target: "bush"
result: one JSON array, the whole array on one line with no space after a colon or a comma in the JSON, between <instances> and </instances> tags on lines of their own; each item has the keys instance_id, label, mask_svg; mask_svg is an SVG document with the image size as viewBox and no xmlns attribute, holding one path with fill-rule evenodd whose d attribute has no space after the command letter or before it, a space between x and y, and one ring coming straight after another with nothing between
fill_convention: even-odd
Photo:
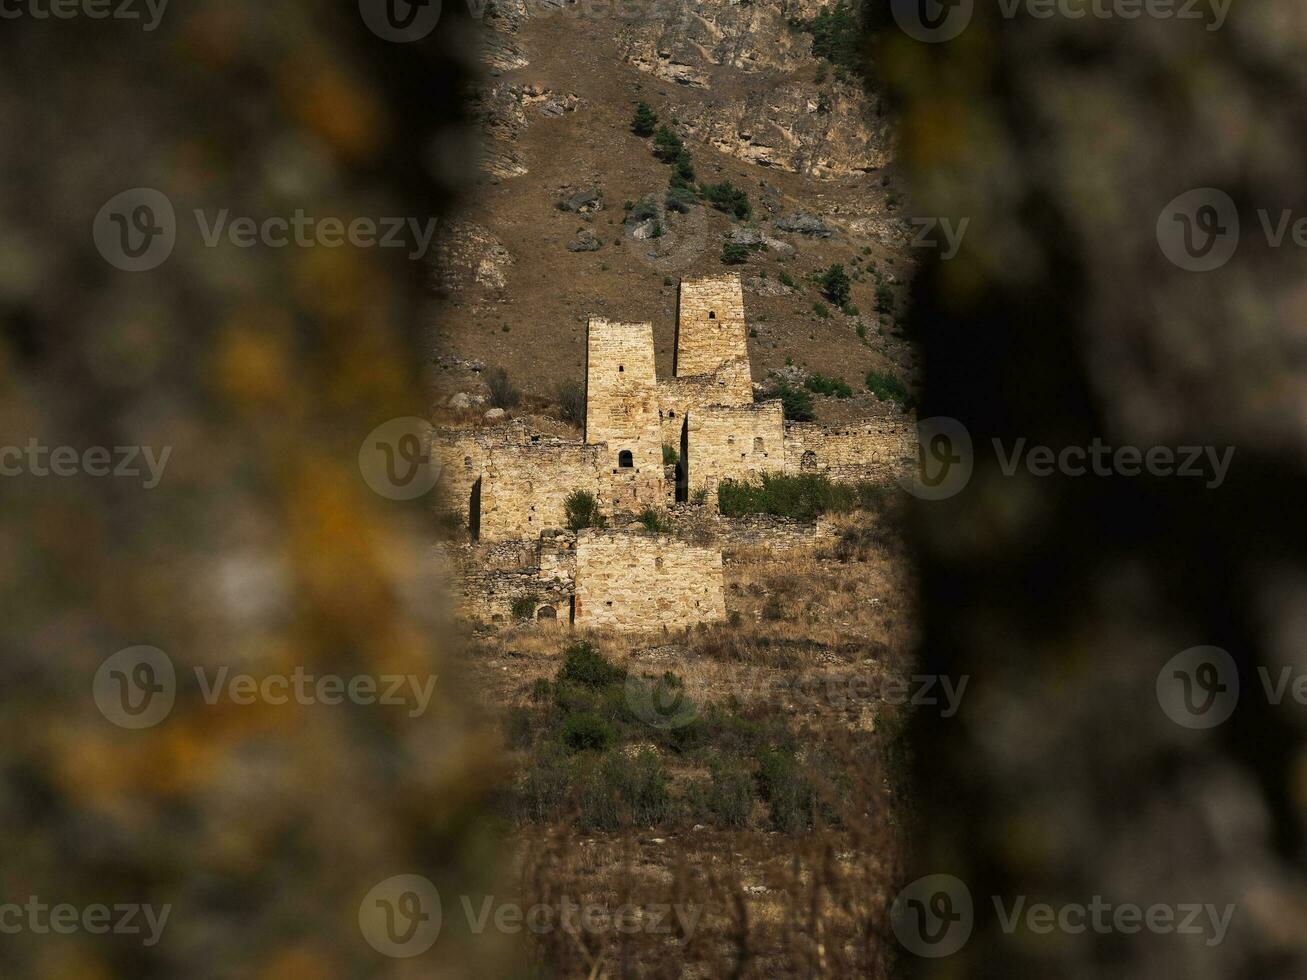
<instances>
[{"instance_id":1,"label":"bush","mask_svg":"<svg viewBox=\"0 0 1307 980\"><path fill-rule=\"evenodd\" d=\"M668 210L679 213L688 213L693 206L699 202L692 189L684 187L673 186L668 189L665 198L665 205Z\"/></svg>"},{"instance_id":2,"label":"bush","mask_svg":"<svg viewBox=\"0 0 1307 980\"><path fill-rule=\"evenodd\" d=\"M711 778L704 797L704 803L707 816L718 826L727 828L740 829L747 827L756 798L754 777L743 766L714 763L711 769Z\"/></svg>"},{"instance_id":3,"label":"bush","mask_svg":"<svg viewBox=\"0 0 1307 980\"><path fill-rule=\"evenodd\" d=\"M851 286L849 278L842 264L833 264L821 275L820 284L824 295L836 306L843 307L849 303Z\"/></svg>"},{"instance_id":4,"label":"bush","mask_svg":"<svg viewBox=\"0 0 1307 980\"><path fill-rule=\"evenodd\" d=\"M832 512L848 512L856 507L876 507L882 499L882 489L870 483L839 484L820 474L809 473L794 475L763 474L758 482L723 480L718 489L719 511L723 516L733 517L761 513L812 521L822 514Z\"/></svg>"},{"instance_id":5,"label":"bush","mask_svg":"<svg viewBox=\"0 0 1307 980\"><path fill-rule=\"evenodd\" d=\"M519 819L540 822L552 822L562 817L563 805L567 798L572 774L565 756L558 747L551 747L551 750L535 758L532 765L528 767L522 787L517 796L517 815Z\"/></svg>"},{"instance_id":6,"label":"bush","mask_svg":"<svg viewBox=\"0 0 1307 980\"><path fill-rule=\"evenodd\" d=\"M538 602L537 596L533 594L527 594L516 598L512 601L511 608L511 612L513 617L518 620L528 620L533 616Z\"/></svg>"},{"instance_id":7,"label":"bush","mask_svg":"<svg viewBox=\"0 0 1307 980\"><path fill-rule=\"evenodd\" d=\"M826 377L817 372L806 378L804 383L806 388L814 393L837 397L842 399L851 397L854 391L847 383L840 379Z\"/></svg>"},{"instance_id":8,"label":"bush","mask_svg":"<svg viewBox=\"0 0 1307 980\"><path fill-rule=\"evenodd\" d=\"M673 163L685 149L681 139L665 125L659 127L654 137L654 155L664 163Z\"/></svg>"},{"instance_id":9,"label":"bush","mask_svg":"<svg viewBox=\"0 0 1307 980\"><path fill-rule=\"evenodd\" d=\"M743 245L728 242L723 245L721 256L722 263L728 265L738 265L747 263L748 257L748 249Z\"/></svg>"},{"instance_id":10,"label":"bush","mask_svg":"<svg viewBox=\"0 0 1307 980\"><path fill-rule=\"evenodd\" d=\"M882 282L877 285L875 294L876 306L877 313L889 314L893 314L895 303L893 289L886 283Z\"/></svg>"},{"instance_id":11,"label":"bush","mask_svg":"<svg viewBox=\"0 0 1307 980\"><path fill-rule=\"evenodd\" d=\"M699 191L701 197L716 209L731 215L740 220L746 220L752 216L752 209L746 193L727 180L719 184L700 184Z\"/></svg>"},{"instance_id":12,"label":"bush","mask_svg":"<svg viewBox=\"0 0 1307 980\"><path fill-rule=\"evenodd\" d=\"M664 443L662 447L663 466L674 466L678 462L679 456L678 451L672 444Z\"/></svg>"},{"instance_id":13,"label":"bush","mask_svg":"<svg viewBox=\"0 0 1307 980\"><path fill-rule=\"evenodd\" d=\"M906 408L911 407L912 399L905 385L896 376L871 370L866 374L866 387L881 401L893 401Z\"/></svg>"},{"instance_id":14,"label":"bush","mask_svg":"<svg viewBox=\"0 0 1307 980\"><path fill-rule=\"evenodd\" d=\"M585 410L585 390L582 384L574 380L568 380L559 384L555 395L559 404L559 415L565 421L579 426L584 424Z\"/></svg>"},{"instance_id":15,"label":"bush","mask_svg":"<svg viewBox=\"0 0 1307 980\"><path fill-rule=\"evenodd\" d=\"M673 161L674 172L671 179L674 186L691 186L691 182L695 181L696 175L692 157L688 150L682 148Z\"/></svg>"},{"instance_id":16,"label":"bush","mask_svg":"<svg viewBox=\"0 0 1307 980\"><path fill-rule=\"evenodd\" d=\"M564 721L561 736L562 742L569 750L576 752L593 750L602 751L606 749L612 744L614 737L611 727L597 715L589 712L570 714Z\"/></svg>"},{"instance_id":17,"label":"bush","mask_svg":"<svg viewBox=\"0 0 1307 980\"><path fill-rule=\"evenodd\" d=\"M631 126L632 131L636 136L645 137L653 135L658 121L658 117L647 103L640 101L636 107Z\"/></svg>"},{"instance_id":18,"label":"bush","mask_svg":"<svg viewBox=\"0 0 1307 980\"><path fill-rule=\"evenodd\" d=\"M487 375L486 383L489 390L489 399L492 406L507 409L516 406L520 401L520 393L512 384L504 368L496 368Z\"/></svg>"},{"instance_id":19,"label":"bush","mask_svg":"<svg viewBox=\"0 0 1307 980\"><path fill-rule=\"evenodd\" d=\"M819 302L815 302L812 307L814 314L823 319L826 319L830 317L829 308L824 304Z\"/></svg>"},{"instance_id":20,"label":"bush","mask_svg":"<svg viewBox=\"0 0 1307 980\"><path fill-rule=\"evenodd\" d=\"M772 749L763 754L758 774L759 795L768 803L773 828L784 833L794 833L809 829L812 825L816 801L814 790L793 753L783 749Z\"/></svg>"},{"instance_id":21,"label":"bush","mask_svg":"<svg viewBox=\"0 0 1307 980\"><path fill-rule=\"evenodd\" d=\"M576 490L565 499L565 511L568 528L574 532L586 528L602 528L606 526L606 519L599 509L598 501L590 491Z\"/></svg>"},{"instance_id":22,"label":"bush","mask_svg":"<svg viewBox=\"0 0 1307 980\"><path fill-rule=\"evenodd\" d=\"M795 26L811 34L813 54L830 62L849 73L860 74L864 61L864 56L861 37L863 32L858 13L842 0L833 7L823 6L815 18L794 21Z\"/></svg>"},{"instance_id":23,"label":"bush","mask_svg":"<svg viewBox=\"0 0 1307 980\"><path fill-rule=\"evenodd\" d=\"M860 319L855 326L855 333L859 339L865 341L867 333L865 324Z\"/></svg>"},{"instance_id":24,"label":"bush","mask_svg":"<svg viewBox=\"0 0 1307 980\"><path fill-rule=\"evenodd\" d=\"M642 526L651 533L670 534L673 529L670 519L664 511L649 506L640 514L639 519Z\"/></svg>"},{"instance_id":25,"label":"bush","mask_svg":"<svg viewBox=\"0 0 1307 980\"><path fill-rule=\"evenodd\" d=\"M521 749L528 748L532 741L532 734L531 713L526 707L516 706L510 710L505 723L507 740L511 749Z\"/></svg>"},{"instance_id":26,"label":"bush","mask_svg":"<svg viewBox=\"0 0 1307 980\"><path fill-rule=\"evenodd\" d=\"M658 208L650 198L646 197L639 202L633 205L630 211L629 217L632 222L641 222L659 216Z\"/></svg>"},{"instance_id":27,"label":"bush","mask_svg":"<svg viewBox=\"0 0 1307 980\"><path fill-rule=\"evenodd\" d=\"M570 646L565 650L564 663L560 668L556 680L560 683L571 683L590 688L600 688L613 684L624 683L627 671L611 663L594 649L592 645L586 642L581 642Z\"/></svg>"},{"instance_id":28,"label":"bush","mask_svg":"<svg viewBox=\"0 0 1307 980\"><path fill-rule=\"evenodd\" d=\"M778 272L778 279L782 284L791 289L796 289L799 287L795 281L786 271L782 270Z\"/></svg>"},{"instance_id":29,"label":"bush","mask_svg":"<svg viewBox=\"0 0 1307 980\"><path fill-rule=\"evenodd\" d=\"M783 381L779 381L760 396L762 400L780 399L782 402L784 418L789 421L806 422L815 419L811 394L803 389L795 387Z\"/></svg>"},{"instance_id":30,"label":"bush","mask_svg":"<svg viewBox=\"0 0 1307 980\"><path fill-rule=\"evenodd\" d=\"M633 759L615 755L605 761L604 770L605 782L615 790L618 799L628 812L634 824L647 827L661 823L671 811L671 798L666 775L661 761L654 751L646 749Z\"/></svg>"}]
</instances>

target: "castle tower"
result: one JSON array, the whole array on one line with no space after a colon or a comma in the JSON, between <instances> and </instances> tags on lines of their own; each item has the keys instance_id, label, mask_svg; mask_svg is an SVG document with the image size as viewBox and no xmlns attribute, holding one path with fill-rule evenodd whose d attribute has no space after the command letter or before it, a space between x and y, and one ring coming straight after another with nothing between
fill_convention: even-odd
<instances>
[{"instance_id":1,"label":"castle tower","mask_svg":"<svg viewBox=\"0 0 1307 980\"><path fill-rule=\"evenodd\" d=\"M607 443L607 456L601 462L602 471L608 476L612 489L607 505L615 511L635 511L646 505L662 504L664 496L662 448L652 323L617 323L598 318L590 318L587 333L585 441L590 444Z\"/></svg>"},{"instance_id":2,"label":"castle tower","mask_svg":"<svg viewBox=\"0 0 1307 980\"><path fill-rule=\"evenodd\" d=\"M747 367L748 357L743 292L740 278L736 274L681 281L678 296L676 336L673 374L677 377L712 374L731 361L743 361Z\"/></svg>"}]
</instances>

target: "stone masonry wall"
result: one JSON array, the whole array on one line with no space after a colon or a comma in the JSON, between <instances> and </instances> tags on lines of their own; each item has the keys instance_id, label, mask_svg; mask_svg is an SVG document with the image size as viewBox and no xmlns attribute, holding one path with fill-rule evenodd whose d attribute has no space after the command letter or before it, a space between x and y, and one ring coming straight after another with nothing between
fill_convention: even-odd
<instances>
[{"instance_id":1,"label":"stone masonry wall","mask_svg":"<svg viewBox=\"0 0 1307 980\"><path fill-rule=\"evenodd\" d=\"M599 462L608 479L608 505L618 510L637 510L642 503L660 504L665 496L652 325L648 323L617 323L594 317L589 322L587 337L585 442L592 444L607 443L607 455ZM623 468L620 463L623 452L631 452L631 465Z\"/></svg>"},{"instance_id":2,"label":"stone masonry wall","mask_svg":"<svg viewBox=\"0 0 1307 980\"><path fill-rule=\"evenodd\" d=\"M674 629L725 619L725 607L722 556L719 548L693 545L669 537L625 532L586 531L578 533L576 552L575 626L587 628L606 628L624 631L664 628Z\"/></svg>"},{"instance_id":3,"label":"stone masonry wall","mask_svg":"<svg viewBox=\"0 0 1307 980\"><path fill-rule=\"evenodd\" d=\"M468 514L472 487L480 477L492 447L523 447L531 443L531 438L524 425L514 422L504 425L491 427L460 429L437 429L433 431L431 452L442 468L434 491L437 510L457 512L466 521Z\"/></svg>"},{"instance_id":4,"label":"stone masonry wall","mask_svg":"<svg viewBox=\"0 0 1307 980\"><path fill-rule=\"evenodd\" d=\"M917 449L915 419L909 416L898 419L880 419L829 427L806 423L786 423L784 441L785 471L792 474L807 472L822 473L841 482L863 480L888 483L910 474L916 461Z\"/></svg>"},{"instance_id":5,"label":"stone masonry wall","mask_svg":"<svg viewBox=\"0 0 1307 980\"><path fill-rule=\"evenodd\" d=\"M465 617L486 622L511 619L514 600L531 596L537 604L537 613L547 605L544 618L552 618L563 624L569 621L576 569L575 534L562 530L545 534L536 543L520 542L475 543L453 546L451 558L459 570L460 610Z\"/></svg>"},{"instance_id":6,"label":"stone masonry wall","mask_svg":"<svg viewBox=\"0 0 1307 980\"><path fill-rule=\"evenodd\" d=\"M587 490L602 500L607 486L602 474L601 461L607 451L606 447L559 441L543 441L522 446L495 447L488 453L482 478L481 493L480 540L535 539L544 529L565 527L565 499L576 490Z\"/></svg>"},{"instance_id":7,"label":"stone masonry wall","mask_svg":"<svg viewBox=\"0 0 1307 980\"><path fill-rule=\"evenodd\" d=\"M677 377L711 374L727 362L740 359L748 363L747 334L742 285L739 277L734 274L695 280L684 280L679 287L674 372ZM751 383L746 393L751 399Z\"/></svg>"},{"instance_id":8,"label":"stone masonry wall","mask_svg":"<svg viewBox=\"0 0 1307 980\"><path fill-rule=\"evenodd\" d=\"M725 363L714 373L658 380L658 392L663 442L679 447L681 431L685 418L697 410L709 405L749 405L753 403L753 391L748 361L737 359Z\"/></svg>"},{"instance_id":9,"label":"stone masonry wall","mask_svg":"<svg viewBox=\"0 0 1307 980\"><path fill-rule=\"evenodd\" d=\"M783 473L786 462L783 413L781 401L777 400L745 407L709 406L692 413L689 419L685 454L686 480L690 493L707 487L710 500L715 500L716 487L723 479L752 480L766 472Z\"/></svg>"}]
</instances>

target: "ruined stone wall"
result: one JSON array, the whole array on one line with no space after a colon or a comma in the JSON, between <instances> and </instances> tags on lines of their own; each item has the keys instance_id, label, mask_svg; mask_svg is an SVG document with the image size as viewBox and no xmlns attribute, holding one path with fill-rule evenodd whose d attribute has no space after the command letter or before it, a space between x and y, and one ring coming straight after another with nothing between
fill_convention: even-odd
<instances>
[{"instance_id":1,"label":"ruined stone wall","mask_svg":"<svg viewBox=\"0 0 1307 980\"><path fill-rule=\"evenodd\" d=\"M695 280L684 280L679 287L674 372L677 377L711 374L729 361L741 359L748 363L747 338L742 284L739 277L734 274Z\"/></svg>"},{"instance_id":2,"label":"ruined stone wall","mask_svg":"<svg viewBox=\"0 0 1307 980\"><path fill-rule=\"evenodd\" d=\"M693 412L689 418L684 460L687 486L691 494L700 489L708 489L710 499L715 499L717 485L724 479L752 480L767 472L784 472L786 458L782 403L778 400L745 407L707 406Z\"/></svg>"},{"instance_id":3,"label":"ruined stone wall","mask_svg":"<svg viewBox=\"0 0 1307 980\"><path fill-rule=\"evenodd\" d=\"M435 429L432 434L431 452L440 465L439 477L434 491L437 510L457 512L466 522L468 514L472 488L481 475L492 447L527 446L532 439L524 425L516 422L498 426L462 429Z\"/></svg>"},{"instance_id":4,"label":"ruined stone wall","mask_svg":"<svg viewBox=\"0 0 1307 980\"><path fill-rule=\"evenodd\" d=\"M734 359L724 364L714 373L658 380L658 394L663 442L679 447L682 426L686 417L698 409L712 405L749 405L753 403L753 389L748 359Z\"/></svg>"},{"instance_id":5,"label":"ruined stone wall","mask_svg":"<svg viewBox=\"0 0 1307 980\"><path fill-rule=\"evenodd\" d=\"M602 532L589 530L578 533L576 549L575 626L590 628L607 628L626 631L665 628L675 629L726 618L721 549L691 545L670 537L624 532Z\"/></svg>"},{"instance_id":6,"label":"ruined stone wall","mask_svg":"<svg viewBox=\"0 0 1307 980\"><path fill-rule=\"evenodd\" d=\"M811 472L824 474L835 480L849 482L861 480L888 483L910 474L916 461L917 447L914 417L907 416L897 419L876 419L830 427L807 423L786 423L784 442L785 472L792 474Z\"/></svg>"},{"instance_id":7,"label":"ruined stone wall","mask_svg":"<svg viewBox=\"0 0 1307 980\"><path fill-rule=\"evenodd\" d=\"M725 549L745 547L767 547L778 550L810 547L827 543L838 534L837 523L832 517L822 516L815 522L805 522L794 518L765 514L754 514L731 518L721 517L713 507L678 502L669 511L678 536L693 543L704 545L713 544Z\"/></svg>"},{"instance_id":8,"label":"ruined stone wall","mask_svg":"<svg viewBox=\"0 0 1307 980\"><path fill-rule=\"evenodd\" d=\"M484 541L535 538L545 529L565 527L565 500L575 490L587 490L603 500L607 484L603 477L602 460L607 447L544 439L521 446L493 447L488 454L483 472L480 494L480 539Z\"/></svg>"},{"instance_id":9,"label":"ruined stone wall","mask_svg":"<svg viewBox=\"0 0 1307 980\"><path fill-rule=\"evenodd\" d=\"M665 497L652 325L648 323L617 323L594 317L589 321L587 340L585 442L592 444L607 443L606 453L600 463L608 478L606 499L609 507L619 510L636 510L643 504L660 504ZM630 466L622 466L623 453L630 453Z\"/></svg>"},{"instance_id":10,"label":"ruined stone wall","mask_svg":"<svg viewBox=\"0 0 1307 980\"><path fill-rule=\"evenodd\" d=\"M563 624L569 622L576 570L575 534L561 530L547 533L536 542L499 542L466 544L453 547L450 559L458 572L460 612L467 618L485 622L506 621L512 618L514 601L528 596L535 601L537 619L554 619Z\"/></svg>"}]
</instances>

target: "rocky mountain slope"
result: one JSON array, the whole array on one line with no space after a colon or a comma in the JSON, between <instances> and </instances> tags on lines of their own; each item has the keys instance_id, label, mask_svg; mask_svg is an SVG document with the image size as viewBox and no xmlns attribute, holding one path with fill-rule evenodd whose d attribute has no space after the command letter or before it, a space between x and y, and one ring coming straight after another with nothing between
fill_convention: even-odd
<instances>
[{"instance_id":1,"label":"rocky mountain slope","mask_svg":"<svg viewBox=\"0 0 1307 980\"><path fill-rule=\"evenodd\" d=\"M899 327L913 239L893 169L893 147L882 99L839 66L814 54L810 22L823 8L810 0L709 1L692 4L563 5L494 0L481 17L484 77L470 97L481 129L478 187L460 219L444 228L432 280L444 306L442 332L432 352L437 406L456 393L479 391L478 368L504 367L515 385L544 404L563 380L581 380L587 316L654 321L659 373L670 373L676 282L680 277L722 272L724 244L733 243L745 283L754 379L761 383L772 371L814 372L849 383L853 398L817 398L818 417L900 410L866 392L868 370L911 383L917 365ZM654 157L652 139L631 131L637 103L646 102L686 146L698 185L728 182L745 193L750 214L740 218L699 202L677 212L665 204L672 166ZM843 311L826 299L812 277L836 262L851 276L851 297Z\"/></svg>"}]
</instances>

